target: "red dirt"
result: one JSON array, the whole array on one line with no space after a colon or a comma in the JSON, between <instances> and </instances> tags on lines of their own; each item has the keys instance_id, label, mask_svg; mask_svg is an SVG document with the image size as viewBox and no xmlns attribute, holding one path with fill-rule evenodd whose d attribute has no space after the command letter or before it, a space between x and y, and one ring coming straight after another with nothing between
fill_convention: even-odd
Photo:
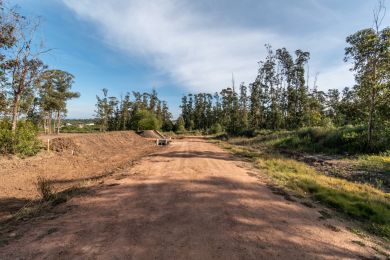
<instances>
[{"instance_id":1,"label":"red dirt","mask_svg":"<svg viewBox=\"0 0 390 260\"><path fill-rule=\"evenodd\" d=\"M91 189L87 195L74 198L45 215L20 224L17 230L8 234L9 244L0 249L0 259L168 259L343 259L372 258L376 253L372 248L373 244L345 230L346 221L342 222L335 219L320 220L320 207L310 208L285 199L268 188L266 181L259 172L216 146L199 139L188 140L176 141L163 150L144 158L136 166L123 170L128 176L121 180L113 179Z\"/></svg>"},{"instance_id":2,"label":"red dirt","mask_svg":"<svg viewBox=\"0 0 390 260\"><path fill-rule=\"evenodd\" d=\"M159 133L153 130L145 130L143 131L139 134L143 137L148 138L159 139L163 138L159 135Z\"/></svg>"},{"instance_id":3,"label":"red dirt","mask_svg":"<svg viewBox=\"0 0 390 260\"><path fill-rule=\"evenodd\" d=\"M9 158L5 157L0 157L0 220L21 207L31 199L36 199L38 195L35 183L38 176L42 176L51 181L58 191L68 188L91 178L107 175L119 167L123 167L140 157L152 152L155 148L154 142L147 141L133 132L129 131L127 132L120 132L89 134L66 134L58 136L42 136L41 140L51 139L50 142L51 149L58 152L49 151L51 152L43 151L36 156L24 159L13 157Z\"/></svg>"}]
</instances>

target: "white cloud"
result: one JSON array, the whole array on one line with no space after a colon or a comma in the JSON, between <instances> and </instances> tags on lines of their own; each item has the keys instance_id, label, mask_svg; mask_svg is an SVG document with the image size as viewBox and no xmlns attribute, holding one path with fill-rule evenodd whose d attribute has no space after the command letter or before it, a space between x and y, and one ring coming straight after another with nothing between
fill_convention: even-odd
<instances>
[{"instance_id":1,"label":"white cloud","mask_svg":"<svg viewBox=\"0 0 390 260\"><path fill-rule=\"evenodd\" d=\"M256 74L258 60L262 58L264 53L264 44L270 43L276 48L284 46L292 49L306 46L304 36L298 40L280 36L265 30L234 27L219 27L212 18L196 11L185 1L167 0L147 1L125 0L114 0L110 1L100 0L63 0L67 6L76 12L79 16L87 19L97 24L105 41L113 47L118 48L132 56L140 56L165 73L178 83L192 91L216 91L230 84L231 72L235 74L236 81L252 82ZM334 86L346 83L350 79L341 68L326 70L320 77L320 82L327 86Z\"/></svg>"}]
</instances>

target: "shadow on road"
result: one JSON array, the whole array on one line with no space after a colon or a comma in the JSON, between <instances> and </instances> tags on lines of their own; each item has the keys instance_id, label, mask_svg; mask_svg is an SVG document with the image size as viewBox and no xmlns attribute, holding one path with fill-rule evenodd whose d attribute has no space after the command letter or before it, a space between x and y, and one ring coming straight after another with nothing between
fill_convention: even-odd
<instances>
[{"instance_id":1,"label":"shadow on road","mask_svg":"<svg viewBox=\"0 0 390 260\"><path fill-rule=\"evenodd\" d=\"M243 183L220 177L209 177L189 182L184 180L137 181L132 184L122 184L115 186L103 185L95 188L96 192L73 202L73 208L66 214L51 220L32 220L23 224L23 237L2 248L0 258L30 257L35 258L54 258L60 254L63 258L85 257L149 259L263 259L284 258L291 259L314 258L354 258L358 257L355 251L321 239L321 233L312 233L320 227L307 222L307 212L301 207L277 206L282 198L276 196L264 195L259 189L258 183ZM206 153L197 156L220 156ZM47 231L54 228L59 230L53 233ZM180 156L179 152L170 156ZM66 204L58 207L66 208Z\"/></svg>"}]
</instances>

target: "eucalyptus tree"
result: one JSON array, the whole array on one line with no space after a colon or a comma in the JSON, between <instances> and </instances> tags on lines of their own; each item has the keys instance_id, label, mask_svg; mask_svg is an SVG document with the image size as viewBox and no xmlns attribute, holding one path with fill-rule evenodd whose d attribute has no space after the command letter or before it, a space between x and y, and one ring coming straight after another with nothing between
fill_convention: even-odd
<instances>
[{"instance_id":1,"label":"eucalyptus tree","mask_svg":"<svg viewBox=\"0 0 390 260\"><path fill-rule=\"evenodd\" d=\"M113 109L110 103L110 99L108 96L108 89L104 88L103 90L102 88L103 95L102 97L96 96L97 100L96 108L95 112L97 121L100 126L100 131L104 132L108 130L108 126L109 120L110 117L113 112Z\"/></svg>"},{"instance_id":2,"label":"eucalyptus tree","mask_svg":"<svg viewBox=\"0 0 390 260\"><path fill-rule=\"evenodd\" d=\"M243 81L240 86L240 95L238 103L239 111L240 117L239 115L240 121L240 125L245 129L249 128L248 127L248 91Z\"/></svg>"},{"instance_id":3,"label":"eucalyptus tree","mask_svg":"<svg viewBox=\"0 0 390 260\"><path fill-rule=\"evenodd\" d=\"M371 146L375 123L375 117L379 106L389 106L388 96L390 85L390 27L381 28L381 24L385 15L385 8L382 1L380 1L378 9L374 11L374 27L361 30L347 37L346 41L349 45L345 49L345 61L350 61L354 64L351 70L355 72L356 85L355 88L358 97L368 103L367 110L367 119L368 131L367 140L368 146Z\"/></svg>"},{"instance_id":4,"label":"eucalyptus tree","mask_svg":"<svg viewBox=\"0 0 390 260\"><path fill-rule=\"evenodd\" d=\"M67 101L74 98L77 98L81 95L77 92L72 92L71 89L74 82L74 76L66 71L60 70L47 70L42 73L39 79L38 85L40 100L41 109L45 115L45 125L48 129L49 133L53 132L52 131L52 123L53 113L55 113L56 121L56 128L56 132L59 133L61 126L61 114L65 114L67 111Z\"/></svg>"},{"instance_id":5,"label":"eucalyptus tree","mask_svg":"<svg viewBox=\"0 0 390 260\"><path fill-rule=\"evenodd\" d=\"M46 67L39 57L43 52L40 47L36 47L34 36L39 26L38 22L28 19L12 9L7 15L7 21L5 25L3 20L5 16L4 12L5 8L2 8L2 18L1 32L5 31L5 35L0 38L2 48L6 47L7 51L1 55L3 73L11 79L8 85L11 101L12 132L15 132L20 111L21 99L24 95L32 90L41 73Z\"/></svg>"}]
</instances>

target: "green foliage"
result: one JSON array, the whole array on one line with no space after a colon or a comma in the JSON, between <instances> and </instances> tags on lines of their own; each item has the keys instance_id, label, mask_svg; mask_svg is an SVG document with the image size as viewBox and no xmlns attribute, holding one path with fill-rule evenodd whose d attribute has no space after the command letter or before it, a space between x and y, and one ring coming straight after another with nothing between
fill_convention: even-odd
<instances>
[{"instance_id":1,"label":"green foliage","mask_svg":"<svg viewBox=\"0 0 390 260\"><path fill-rule=\"evenodd\" d=\"M132 122L133 124L133 129L138 130L156 130L160 128L161 127L161 123L153 113L147 110L139 110L135 115Z\"/></svg>"},{"instance_id":2,"label":"green foliage","mask_svg":"<svg viewBox=\"0 0 390 260\"><path fill-rule=\"evenodd\" d=\"M101 131L134 130L154 130L162 128L165 131L169 131L173 130L173 124L171 120L172 116L168 108L167 102L163 101L159 99L155 90L150 93L145 93L133 92L132 95L135 98L132 100L130 92L119 99L115 97L109 97L107 89L103 89L103 96L101 97L97 96L96 113L96 121Z\"/></svg>"},{"instance_id":3,"label":"green foliage","mask_svg":"<svg viewBox=\"0 0 390 260\"><path fill-rule=\"evenodd\" d=\"M0 154L12 154L14 151L14 134L11 129L11 125L9 121L5 120L1 121L0 122Z\"/></svg>"},{"instance_id":4,"label":"green foliage","mask_svg":"<svg viewBox=\"0 0 390 260\"><path fill-rule=\"evenodd\" d=\"M373 172L383 172L386 174L390 175L390 150L387 151L382 153L378 155L363 155L358 158L358 162L361 167Z\"/></svg>"},{"instance_id":5,"label":"green foliage","mask_svg":"<svg viewBox=\"0 0 390 260\"><path fill-rule=\"evenodd\" d=\"M30 156L34 155L39 152L42 146L41 142L37 139L37 129L32 123L28 121L24 121L18 122L18 125L16 133L13 133L11 123L5 120L0 123L0 146L1 144L0 153L3 154L17 154L23 157L26 156Z\"/></svg>"},{"instance_id":6,"label":"green foliage","mask_svg":"<svg viewBox=\"0 0 390 260\"><path fill-rule=\"evenodd\" d=\"M352 61L356 81L355 90L357 96L361 102L361 110L368 114L366 124L368 128L367 133L367 141L369 146L373 146L372 141L375 130L375 126L384 120L389 121L389 113L388 115L389 101L390 69L390 27L380 28L383 19L386 13L386 9L382 1L379 1L378 9L374 11L374 24L373 28L367 28L359 31L347 37L346 41L348 45L345 49L345 61ZM382 107L387 107L387 112L383 113Z\"/></svg>"},{"instance_id":7,"label":"green foliage","mask_svg":"<svg viewBox=\"0 0 390 260\"><path fill-rule=\"evenodd\" d=\"M324 128L322 127L306 128L293 132L288 136L275 141L275 147L308 152L332 153L345 154L345 153L352 154L370 152L383 152L390 147L390 136L383 135L380 142L375 143L373 146L369 147L367 143L367 131L365 126L343 126L345 127L333 128Z\"/></svg>"},{"instance_id":8,"label":"green foliage","mask_svg":"<svg viewBox=\"0 0 390 260\"><path fill-rule=\"evenodd\" d=\"M185 123L183 117L179 117L177 121L176 122L175 128L175 132L184 132L186 130L185 127Z\"/></svg>"},{"instance_id":9,"label":"green foliage","mask_svg":"<svg viewBox=\"0 0 390 260\"><path fill-rule=\"evenodd\" d=\"M212 125L211 128L211 129L210 133L213 134L217 134L222 132L223 130L222 126L218 123L216 123Z\"/></svg>"},{"instance_id":10,"label":"green foliage","mask_svg":"<svg viewBox=\"0 0 390 260\"><path fill-rule=\"evenodd\" d=\"M41 147L41 142L38 140L37 135L37 129L32 123L28 121L23 121L25 122L18 122L18 125L16 133L14 142L15 152L20 155L23 156L30 156L34 155L40 151Z\"/></svg>"}]
</instances>

